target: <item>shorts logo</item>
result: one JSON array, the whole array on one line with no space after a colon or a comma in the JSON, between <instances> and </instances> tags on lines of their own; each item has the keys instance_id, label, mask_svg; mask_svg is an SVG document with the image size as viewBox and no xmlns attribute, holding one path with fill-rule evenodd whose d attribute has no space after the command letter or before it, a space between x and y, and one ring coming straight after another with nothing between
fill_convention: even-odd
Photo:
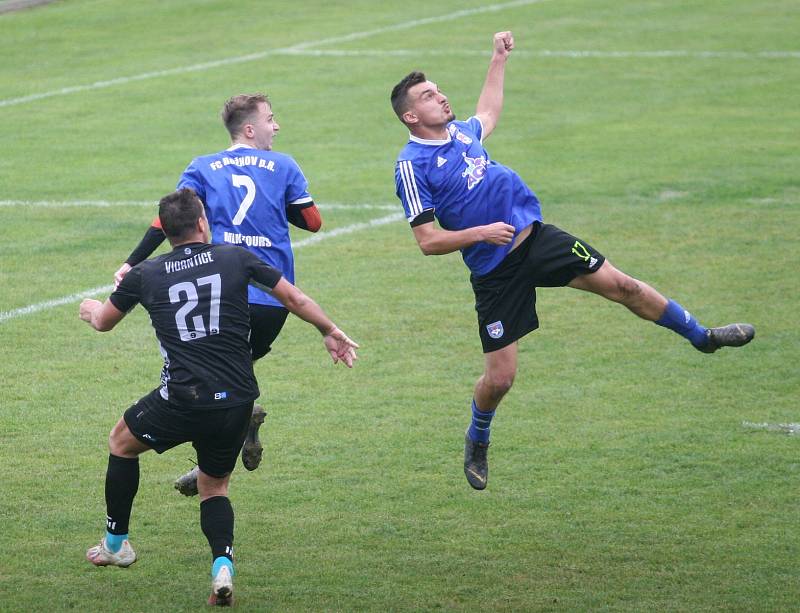
<instances>
[{"instance_id":1,"label":"shorts logo","mask_svg":"<svg viewBox=\"0 0 800 613\"><path fill-rule=\"evenodd\" d=\"M227 398L227 392L218 392L214 394L214 399L217 400L223 400Z\"/></svg>"},{"instance_id":2,"label":"shorts logo","mask_svg":"<svg viewBox=\"0 0 800 613\"><path fill-rule=\"evenodd\" d=\"M596 264L597 262L597 258L591 257L589 261L589 268L593 268Z\"/></svg>"},{"instance_id":3,"label":"shorts logo","mask_svg":"<svg viewBox=\"0 0 800 613\"><path fill-rule=\"evenodd\" d=\"M486 327L488 333L490 337L494 339L498 339L502 337L504 333L503 325L501 321L497 321L489 324Z\"/></svg>"},{"instance_id":4,"label":"shorts logo","mask_svg":"<svg viewBox=\"0 0 800 613\"><path fill-rule=\"evenodd\" d=\"M576 240L571 250L573 254L585 261L589 260L591 256L586 248L583 244Z\"/></svg>"}]
</instances>

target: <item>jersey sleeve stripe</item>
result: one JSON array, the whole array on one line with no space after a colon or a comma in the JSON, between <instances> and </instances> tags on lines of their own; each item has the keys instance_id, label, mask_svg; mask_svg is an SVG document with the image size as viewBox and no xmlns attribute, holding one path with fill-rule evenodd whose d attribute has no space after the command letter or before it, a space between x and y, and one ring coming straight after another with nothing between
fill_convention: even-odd
<instances>
[{"instance_id":1,"label":"jersey sleeve stripe","mask_svg":"<svg viewBox=\"0 0 800 613\"><path fill-rule=\"evenodd\" d=\"M305 204L313 201L313 197L309 196L305 197L302 197L293 201L287 204L290 204L288 205L301 204Z\"/></svg>"},{"instance_id":2,"label":"jersey sleeve stripe","mask_svg":"<svg viewBox=\"0 0 800 613\"><path fill-rule=\"evenodd\" d=\"M406 196L412 216L419 215L422 211L422 206L417 188L411 161L401 161L399 164L400 168L400 172L403 183Z\"/></svg>"}]
</instances>

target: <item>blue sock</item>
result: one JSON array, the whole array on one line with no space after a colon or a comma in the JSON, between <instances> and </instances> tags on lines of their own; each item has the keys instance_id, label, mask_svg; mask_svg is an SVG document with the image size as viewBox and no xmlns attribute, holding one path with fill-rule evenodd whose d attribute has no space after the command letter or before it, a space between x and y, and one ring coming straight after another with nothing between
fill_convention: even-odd
<instances>
[{"instance_id":1,"label":"blue sock","mask_svg":"<svg viewBox=\"0 0 800 613\"><path fill-rule=\"evenodd\" d=\"M220 556L215 559L213 563L211 572L212 574L212 578L216 576L222 566L229 566L232 577L234 574L234 565L231 559L224 556Z\"/></svg>"},{"instance_id":2,"label":"blue sock","mask_svg":"<svg viewBox=\"0 0 800 613\"><path fill-rule=\"evenodd\" d=\"M122 545L123 541L128 539L128 534L119 535L111 534L107 530L105 540L106 546L113 554L119 551Z\"/></svg>"},{"instance_id":3,"label":"blue sock","mask_svg":"<svg viewBox=\"0 0 800 613\"><path fill-rule=\"evenodd\" d=\"M707 340L707 329L698 323L696 319L678 303L670 299L666 308L660 319L655 322L658 325L671 329L691 342L694 346L702 346L706 344Z\"/></svg>"},{"instance_id":4,"label":"blue sock","mask_svg":"<svg viewBox=\"0 0 800 613\"><path fill-rule=\"evenodd\" d=\"M469 438L476 442L488 443L490 436L490 424L495 414L495 410L488 412L480 411L477 406L473 398L472 405L472 419L468 431Z\"/></svg>"}]
</instances>

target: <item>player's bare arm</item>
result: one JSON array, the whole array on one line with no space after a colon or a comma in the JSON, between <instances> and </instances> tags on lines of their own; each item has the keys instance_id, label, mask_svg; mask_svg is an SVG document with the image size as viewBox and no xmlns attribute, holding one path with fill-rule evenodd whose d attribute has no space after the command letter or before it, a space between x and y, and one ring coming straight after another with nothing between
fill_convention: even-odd
<instances>
[{"instance_id":1,"label":"player's bare arm","mask_svg":"<svg viewBox=\"0 0 800 613\"><path fill-rule=\"evenodd\" d=\"M514 40L511 31L495 33L493 41L493 52L482 91L477 104L475 116L479 118L483 126L482 141L489 136L496 126L503 108L504 82L506 60L514 47Z\"/></svg>"},{"instance_id":2,"label":"player's bare arm","mask_svg":"<svg viewBox=\"0 0 800 613\"><path fill-rule=\"evenodd\" d=\"M359 345L353 341L335 325L316 302L282 277L272 290L272 295L276 298L291 312L305 321L315 326L324 337L323 341L334 363L341 361L351 369L357 357L355 350Z\"/></svg>"},{"instance_id":3,"label":"player's bare arm","mask_svg":"<svg viewBox=\"0 0 800 613\"><path fill-rule=\"evenodd\" d=\"M112 330L124 317L126 314L118 309L108 300L102 303L94 299L86 299L81 302L79 309L79 314L80 318L96 330L102 332Z\"/></svg>"},{"instance_id":4,"label":"player's bare arm","mask_svg":"<svg viewBox=\"0 0 800 613\"><path fill-rule=\"evenodd\" d=\"M449 231L436 226L434 222L414 226L412 230L422 252L426 255L441 255L453 252L481 242L497 245L502 245L510 243L514 237L515 230L514 226L501 222L469 228L457 231Z\"/></svg>"}]
</instances>

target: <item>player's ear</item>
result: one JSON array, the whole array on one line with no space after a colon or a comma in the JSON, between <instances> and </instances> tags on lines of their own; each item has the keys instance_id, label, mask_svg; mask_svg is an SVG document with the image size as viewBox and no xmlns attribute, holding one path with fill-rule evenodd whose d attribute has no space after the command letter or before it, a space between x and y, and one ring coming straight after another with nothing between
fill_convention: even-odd
<instances>
[{"instance_id":1,"label":"player's ear","mask_svg":"<svg viewBox=\"0 0 800 613\"><path fill-rule=\"evenodd\" d=\"M405 111L402 116L403 122L409 125L413 125L418 123L419 119L414 113L410 111Z\"/></svg>"},{"instance_id":2,"label":"player's ear","mask_svg":"<svg viewBox=\"0 0 800 613\"><path fill-rule=\"evenodd\" d=\"M203 215L198 218L197 227L198 232L202 233L202 235L207 242L209 239L209 225L206 217L207 216Z\"/></svg>"}]
</instances>

